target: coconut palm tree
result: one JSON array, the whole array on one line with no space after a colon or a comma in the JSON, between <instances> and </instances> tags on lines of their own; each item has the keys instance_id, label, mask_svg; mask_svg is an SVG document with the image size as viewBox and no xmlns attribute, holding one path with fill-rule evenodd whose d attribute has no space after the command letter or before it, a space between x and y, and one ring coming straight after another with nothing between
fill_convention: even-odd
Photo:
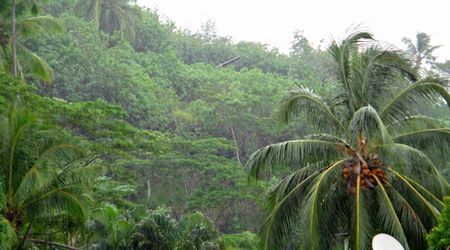
<instances>
[{"instance_id":1,"label":"coconut palm tree","mask_svg":"<svg viewBox=\"0 0 450 250\"><path fill-rule=\"evenodd\" d=\"M134 22L133 21L132 15L135 14L130 4L131 0L79 0L77 3L76 10L80 15L89 20L95 20L96 26L98 31L102 31L110 35L117 31L123 38L127 38L131 42L133 42L135 38Z\"/></svg>"},{"instance_id":2,"label":"coconut palm tree","mask_svg":"<svg viewBox=\"0 0 450 250\"><path fill-rule=\"evenodd\" d=\"M153 211L147 216L137 223L132 232L130 239L129 249L144 249L151 250L156 249L160 250L169 249L221 249L218 239L219 234L212 221L205 215L199 212L185 214L178 223L172 216L171 210L164 207L160 207Z\"/></svg>"},{"instance_id":3,"label":"coconut palm tree","mask_svg":"<svg viewBox=\"0 0 450 250\"><path fill-rule=\"evenodd\" d=\"M423 32L418 32L416 35L416 40L414 41L408 38L403 38L402 41L407 47L407 52L411 58L414 62L415 69L420 69L423 65L423 63L433 63L437 59L433 56L433 52L437 49L441 47L440 45L435 46L431 45L431 39L429 35Z\"/></svg>"},{"instance_id":4,"label":"coconut palm tree","mask_svg":"<svg viewBox=\"0 0 450 250\"><path fill-rule=\"evenodd\" d=\"M10 224L8 220L1 215L0 216L0 247L3 249L12 249L18 243L17 236ZM3 192L0 192L0 210L2 210L4 205L4 196Z\"/></svg>"},{"instance_id":5,"label":"coconut palm tree","mask_svg":"<svg viewBox=\"0 0 450 250\"><path fill-rule=\"evenodd\" d=\"M94 249L98 250L103 249L129 249L128 245L130 233L133 228L133 223L121 213L121 211L111 204L105 204L92 212L92 221L88 225L90 234L88 237L88 242L89 249ZM96 242L94 244L90 242Z\"/></svg>"},{"instance_id":6,"label":"coconut palm tree","mask_svg":"<svg viewBox=\"0 0 450 250\"><path fill-rule=\"evenodd\" d=\"M84 225L87 215L84 203L86 191L96 172L96 166L87 166L83 160L85 158L83 152L77 147L59 138L62 134L44 128L34 114L13 104L7 113L0 118L0 165L2 189L5 197L1 212L19 239L19 243L22 248L28 241L34 225L50 224L59 225L65 230L71 232Z\"/></svg>"},{"instance_id":7,"label":"coconut palm tree","mask_svg":"<svg viewBox=\"0 0 450 250\"><path fill-rule=\"evenodd\" d=\"M171 215L166 211L163 210L159 212L152 213L137 223L131 235L130 239L130 243L129 248L139 250L141 249L156 250L167 250L175 248L175 244L178 240L180 236L180 233L177 227L177 221L171 217Z\"/></svg>"},{"instance_id":8,"label":"coconut palm tree","mask_svg":"<svg viewBox=\"0 0 450 250\"><path fill-rule=\"evenodd\" d=\"M259 234L261 247L265 249L282 249L295 232L296 241L300 242L300 249L329 249L345 241L350 243L352 250L370 249L370 240L377 233L383 232L392 235L399 240L406 249L426 249L425 234L435 223L443 204L441 197L449 191L449 186L436 169L433 158L428 157L427 152L447 154L450 144L450 128L441 128L435 119L417 114L416 108L426 102L435 104L444 100L450 104L450 96L441 85L430 80L418 81L414 71L396 51L380 48L376 45L369 46L374 37L368 32L355 32L341 42L333 41L329 49L336 66L335 76L340 89L327 98L318 95L306 88L297 87L288 93L282 104L282 119L287 122L300 113L306 114L317 129L317 133L298 140L287 141L270 145L255 152L246 164L250 178L266 177L265 171L277 167L292 172L269 190L267 202L267 215Z\"/></svg>"},{"instance_id":9,"label":"coconut palm tree","mask_svg":"<svg viewBox=\"0 0 450 250\"><path fill-rule=\"evenodd\" d=\"M22 0L0 0L0 71L9 72L15 77L19 77L23 79L25 77L25 73L29 73L33 76L45 82L50 83L53 76L53 71L46 62L42 60L39 56L26 47L22 42L20 38L29 38L40 34L43 32L53 31L55 32L62 31L62 26L57 19L49 16L38 16L39 10L38 1Z\"/></svg>"}]
</instances>

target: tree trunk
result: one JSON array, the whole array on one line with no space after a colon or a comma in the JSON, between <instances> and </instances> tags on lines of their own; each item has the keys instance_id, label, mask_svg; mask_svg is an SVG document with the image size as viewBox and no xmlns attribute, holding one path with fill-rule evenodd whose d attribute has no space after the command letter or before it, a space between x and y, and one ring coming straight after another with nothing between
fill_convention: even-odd
<instances>
[{"instance_id":1,"label":"tree trunk","mask_svg":"<svg viewBox=\"0 0 450 250\"><path fill-rule=\"evenodd\" d=\"M17 62L17 50L16 45L17 47L16 31L16 0L13 0L12 11L11 13L12 17L12 72L11 72L14 77L17 77L18 75Z\"/></svg>"},{"instance_id":2,"label":"tree trunk","mask_svg":"<svg viewBox=\"0 0 450 250\"><path fill-rule=\"evenodd\" d=\"M235 151L237 160L238 161L240 165L242 165L241 158L240 160L239 144L238 144L234 129L233 130L233 126L230 126L230 130L232 134L233 139L236 147L236 153Z\"/></svg>"},{"instance_id":3,"label":"tree trunk","mask_svg":"<svg viewBox=\"0 0 450 250\"><path fill-rule=\"evenodd\" d=\"M71 247L75 247L76 246L77 238L77 234L75 231L72 235L69 231L68 236L68 240L67 245Z\"/></svg>"},{"instance_id":4,"label":"tree trunk","mask_svg":"<svg viewBox=\"0 0 450 250\"><path fill-rule=\"evenodd\" d=\"M20 245L19 249L24 249L25 247L26 242L28 239L32 229L34 219L32 219L29 223L28 227L24 236Z\"/></svg>"},{"instance_id":5,"label":"tree trunk","mask_svg":"<svg viewBox=\"0 0 450 250\"><path fill-rule=\"evenodd\" d=\"M150 199L151 192L150 179L147 179L147 199Z\"/></svg>"},{"instance_id":6,"label":"tree trunk","mask_svg":"<svg viewBox=\"0 0 450 250\"><path fill-rule=\"evenodd\" d=\"M59 243L47 241L46 240L42 240L30 238L29 240L37 244L42 244L55 247L63 248L73 250L81 250L81 249L74 247L73 247Z\"/></svg>"},{"instance_id":7,"label":"tree trunk","mask_svg":"<svg viewBox=\"0 0 450 250\"><path fill-rule=\"evenodd\" d=\"M344 250L349 250L350 249L349 246L349 237L346 237L344 240Z\"/></svg>"}]
</instances>

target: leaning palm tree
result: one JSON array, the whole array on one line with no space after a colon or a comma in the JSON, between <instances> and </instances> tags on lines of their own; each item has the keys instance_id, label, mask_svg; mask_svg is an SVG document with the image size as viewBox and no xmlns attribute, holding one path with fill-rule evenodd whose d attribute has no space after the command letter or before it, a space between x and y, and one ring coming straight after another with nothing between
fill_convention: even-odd
<instances>
[{"instance_id":1,"label":"leaning palm tree","mask_svg":"<svg viewBox=\"0 0 450 250\"><path fill-rule=\"evenodd\" d=\"M0 0L0 71L9 72L15 77L23 78L28 74L41 80L47 83L51 82L53 75L53 71L47 63L23 44L23 39L35 37L45 32L51 31L58 32L63 30L61 23L55 18L48 16L39 16L39 8L38 1L24 0Z\"/></svg>"},{"instance_id":2,"label":"leaning palm tree","mask_svg":"<svg viewBox=\"0 0 450 250\"><path fill-rule=\"evenodd\" d=\"M0 125L0 165L2 189L5 197L1 212L3 216L7 221L19 240L20 247L24 246L30 240L29 236L33 233L33 226L40 225L59 225L69 233L84 225L87 217L86 209L84 204L86 191L96 172L96 167L91 165L87 166L84 161L85 157L82 151L77 147L58 138L61 134L55 134L54 130L45 129L33 113L18 107L14 103L5 114L1 116Z\"/></svg>"},{"instance_id":3,"label":"leaning palm tree","mask_svg":"<svg viewBox=\"0 0 450 250\"><path fill-rule=\"evenodd\" d=\"M306 88L297 87L288 93L282 104L283 121L288 121L300 113L305 113L318 132L301 139L272 144L255 152L246 163L250 178L266 177L265 171L276 167L292 172L272 187L268 194L267 215L259 234L261 247L265 249L282 249L293 236L300 245L300 249L330 249L344 242L350 243L352 249L370 249L370 240L377 233L384 232L392 235L399 240L406 249L426 249L425 234L435 223L443 204L442 198L449 190L448 184L436 169L434 159L429 155L448 154L450 143L450 129L441 127L435 119L417 114L416 108L425 102L438 103L444 100L450 104L450 96L441 85L430 80L418 81L414 71L396 51L380 48L376 45L368 46L374 39L370 33L358 32L350 35L341 42L333 41L328 51L336 63L336 80L341 89L325 98Z\"/></svg>"}]
</instances>

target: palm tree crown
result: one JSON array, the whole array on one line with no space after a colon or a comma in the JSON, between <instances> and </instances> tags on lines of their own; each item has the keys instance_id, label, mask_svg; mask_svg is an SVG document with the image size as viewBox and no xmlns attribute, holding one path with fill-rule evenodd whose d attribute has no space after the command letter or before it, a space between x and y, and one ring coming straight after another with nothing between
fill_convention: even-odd
<instances>
[{"instance_id":1,"label":"palm tree crown","mask_svg":"<svg viewBox=\"0 0 450 250\"><path fill-rule=\"evenodd\" d=\"M411 58L414 62L415 69L420 69L424 63L429 63L434 62L436 58L432 54L435 50L441 47L440 45L435 46L431 45L431 37L427 34L419 31L416 35L416 41L412 41L412 40L405 37L401 40L407 47L407 52Z\"/></svg>"},{"instance_id":2,"label":"palm tree crown","mask_svg":"<svg viewBox=\"0 0 450 250\"><path fill-rule=\"evenodd\" d=\"M79 0L76 7L77 12L89 20L94 19L98 31L102 31L110 35L117 31L121 36L123 38L127 38L131 42L133 42L135 38L134 22L131 13L133 9L130 3L135 1L129 0Z\"/></svg>"},{"instance_id":3,"label":"palm tree crown","mask_svg":"<svg viewBox=\"0 0 450 250\"><path fill-rule=\"evenodd\" d=\"M449 191L447 183L437 171L431 154L447 153L450 142L450 129L440 127L438 122L430 117L419 115L417 109L424 101L434 103L444 100L450 104L450 96L441 85L431 80L418 80L415 71L397 52L381 48L375 45L368 46L373 40L372 34L365 32L355 32L341 42L333 41L328 51L336 63L335 75L340 89L327 99L306 88L297 87L288 93L282 104L282 117L285 122L300 113L304 113L319 131L300 140L293 140L269 145L255 152L247 163L250 178L259 178L264 170L274 167L288 168L292 173L281 180L269 191L267 205L267 216L260 232L260 242L263 249L282 249L291 237L295 236L300 243L301 249L330 249L346 240L350 241L351 249L370 249L370 240L377 233L383 232L393 235L408 249L426 249L425 234L435 223L442 205L442 196Z\"/></svg>"},{"instance_id":4,"label":"palm tree crown","mask_svg":"<svg viewBox=\"0 0 450 250\"><path fill-rule=\"evenodd\" d=\"M34 114L13 104L5 115L0 117L0 139L1 143L0 160L1 181L5 197L5 203L2 207L2 214L17 235L24 233L20 241L22 248L25 244L28 236L32 231L32 226L38 224L57 223L70 231L83 226L87 218L87 213L83 200L87 199L86 195L88 184L95 177L97 167L85 164L83 152L75 146L57 137L54 130L46 129L35 116ZM28 228L24 232L23 227Z\"/></svg>"},{"instance_id":5,"label":"palm tree crown","mask_svg":"<svg viewBox=\"0 0 450 250\"><path fill-rule=\"evenodd\" d=\"M15 77L25 78L26 75L30 75L39 79L47 83L51 83L53 76L53 71L47 63L23 44L23 39L35 37L49 31L59 32L63 30L62 24L56 19L50 16L39 16L39 1L19 0L12 1L10 0L0 0L0 71L8 72L12 71L12 75Z\"/></svg>"}]
</instances>

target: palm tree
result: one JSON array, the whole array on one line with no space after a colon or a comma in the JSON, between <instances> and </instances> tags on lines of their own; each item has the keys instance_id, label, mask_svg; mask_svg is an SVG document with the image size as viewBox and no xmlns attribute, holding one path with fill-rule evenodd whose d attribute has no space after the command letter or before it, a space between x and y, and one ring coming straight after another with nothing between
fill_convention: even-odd
<instances>
[{"instance_id":1,"label":"palm tree","mask_svg":"<svg viewBox=\"0 0 450 250\"><path fill-rule=\"evenodd\" d=\"M89 20L95 20L96 26L98 31L103 31L111 36L114 32L118 31L122 38L127 38L131 42L133 42L135 38L134 24L132 16L132 8L130 4L130 0L79 0L76 7L77 12L82 16Z\"/></svg>"},{"instance_id":2,"label":"palm tree","mask_svg":"<svg viewBox=\"0 0 450 250\"><path fill-rule=\"evenodd\" d=\"M130 236L133 225L127 217L122 215L120 210L113 205L108 204L104 204L99 208L92 212L92 222L89 229L90 233L88 243L89 249L128 249L129 236ZM92 239L95 244L89 243L89 241L92 242Z\"/></svg>"},{"instance_id":3,"label":"palm tree","mask_svg":"<svg viewBox=\"0 0 450 250\"><path fill-rule=\"evenodd\" d=\"M384 232L392 235L400 241L406 249L426 249L425 234L435 223L443 204L442 196L449 191L449 186L436 169L434 162L426 153L431 151L447 154L450 144L450 129L440 127L434 119L415 113L416 107L426 101L435 104L443 99L450 104L450 96L441 85L432 81L418 81L414 70L394 51L367 45L374 39L370 33L356 31L341 42L333 41L328 51L336 63L336 81L342 88L327 99L303 87L295 87L282 102L282 118L286 122L299 113L304 112L319 132L303 139L287 141L270 145L255 152L247 163L250 178L261 178L265 170L276 167L293 172L270 189L267 202L267 216L259 233L261 248L266 249L281 249L295 232L301 249L330 249L346 240L353 250L370 249L370 240L377 233Z\"/></svg>"},{"instance_id":4,"label":"palm tree","mask_svg":"<svg viewBox=\"0 0 450 250\"><path fill-rule=\"evenodd\" d=\"M55 18L48 16L38 16L39 10L38 1L22 0L0 0L0 71L9 72L15 77L24 78L24 72L29 72L33 76L45 82L50 83L53 76L53 70L49 67L47 63L25 46L21 42L18 38L29 38L40 34L45 31L53 31L57 32L62 30L62 25Z\"/></svg>"},{"instance_id":5,"label":"palm tree","mask_svg":"<svg viewBox=\"0 0 450 250\"><path fill-rule=\"evenodd\" d=\"M166 210L161 213L153 213L141 220L136 226L131 234L129 248L139 250L141 249L156 250L165 250L174 249L175 245L179 238L179 232L177 228L177 223Z\"/></svg>"},{"instance_id":6,"label":"palm tree","mask_svg":"<svg viewBox=\"0 0 450 250\"><path fill-rule=\"evenodd\" d=\"M432 46L430 42L432 40L428 34L421 32L416 33L416 41L412 41L411 39L405 37L401 40L407 47L407 52L411 58L414 62L415 69L420 69L424 63L431 63L435 61L435 58L432 53L441 46L440 45L436 46Z\"/></svg>"},{"instance_id":7,"label":"palm tree","mask_svg":"<svg viewBox=\"0 0 450 250\"><path fill-rule=\"evenodd\" d=\"M221 249L218 240L219 236L218 232L213 223L207 216L199 212L185 214L182 219L178 222L171 216L171 210L164 207L160 207L153 211L139 222L133 230L131 236L129 248L134 249L145 249L149 250L156 249L160 250L169 249Z\"/></svg>"},{"instance_id":8,"label":"palm tree","mask_svg":"<svg viewBox=\"0 0 450 250\"><path fill-rule=\"evenodd\" d=\"M1 143L0 156L0 169L2 178L1 182L5 197L1 213L20 240L20 246L23 247L28 241L34 225L50 224L61 225L66 231L71 232L84 225L87 215L84 203L86 191L96 172L96 166L87 166L83 160L85 158L83 153L79 148L60 139L62 133L56 134L54 130L45 129L34 114L20 107L15 103L10 107L8 112L1 117L0 124L0 139Z\"/></svg>"},{"instance_id":9,"label":"palm tree","mask_svg":"<svg viewBox=\"0 0 450 250\"><path fill-rule=\"evenodd\" d=\"M15 233L8 220L6 219L1 215L0 216L0 247L3 249L11 249L18 243L17 236ZM0 210L2 210L4 205L4 196L3 192L0 192Z\"/></svg>"}]
</instances>

